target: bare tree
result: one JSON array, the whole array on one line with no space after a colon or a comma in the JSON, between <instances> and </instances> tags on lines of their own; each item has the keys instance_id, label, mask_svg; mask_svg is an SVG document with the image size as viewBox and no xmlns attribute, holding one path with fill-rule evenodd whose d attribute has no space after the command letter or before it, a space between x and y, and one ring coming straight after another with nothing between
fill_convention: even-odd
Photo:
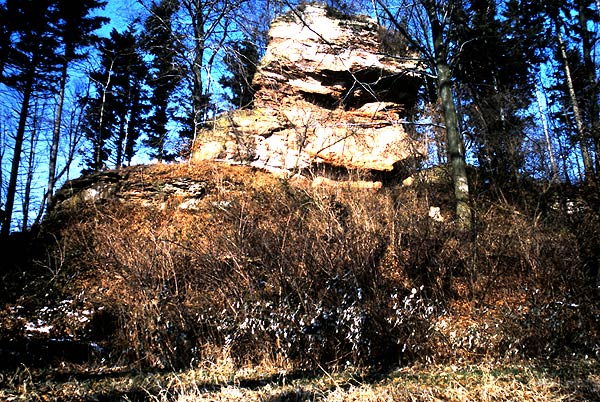
<instances>
[{"instance_id":1,"label":"bare tree","mask_svg":"<svg viewBox=\"0 0 600 402\"><path fill-rule=\"evenodd\" d=\"M536 79L535 84L536 97L538 106L538 111L542 125L542 129L544 134L544 138L547 152L550 160L551 170L551 181L558 181L559 175L558 167L555 158L550 135L548 125L546 114L542 100L542 95L541 91L540 86Z\"/></svg>"},{"instance_id":2,"label":"bare tree","mask_svg":"<svg viewBox=\"0 0 600 402\"><path fill-rule=\"evenodd\" d=\"M63 53L61 59L58 86L58 93L48 165L48 180L45 201L50 209L52 205L52 199L54 192L54 188L58 179L56 175L58 160L58 153L61 136L61 129L66 87L69 75L69 66L73 61L82 59L87 56L80 53L81 49L86 47L96 42L98 38L92 32L108 21L106 17L89 16L92 10L104 7L104 2L96 0L81 0L75 3L67 0L62 0L58 2L62 17L58 26L59 35L63 44Z\"/></svg>"},{"instance_id":3,"label":"bare tree","mask_svg":"<svg viewBox=\"0 0 600 402\"><path fill-rule=\"evenodd\" d=\"M2 236L7 236L10 231L14 205L17 188L17 183L24 141L25 137L26 125L29 114L30 102L34 89L34 82L36 78L35 72L37 65L35 60L38 56L34 56L31 66L26 70L23 97L17 130L14 140L14 145L12 162L8 187L4 218L1 233Z\"/></svg>"},{"instance_id":4,"label":"bare tree","mask_svg":"<svg viewBox=\"0 0 600 402\"><path fill-rule=\"evenodd\" d=\"M22 201L22 214L21 231L26 232L29 227L29 220L30 210L32 203L32 189L37 166L36 153L38 146L39 137L42 130L41 126L43 118L41 114L47 105L39 104L39 99L36 99L32 113L30 127L29 131L28 146L29 147L26 151L26 157L24 161L26 163L25 180L23 186L21 201Z\"/></svg>"},{"instance_id":5,"label":"bare tree","mask_svg":"<svg viewBox=\"0 0 600 402\"><path fill-rule=\"evenodd\" d=\"M18 92L21 96L21 100L18 123L14 138L14 144L10 174L6 195L6 205L0 235L7 236L10 232L21 160L27 125L29 117L31 102L35 94L47 91L53 86L57 60L55 51L58 46L52 27L58 17L51 1L44 4L31 4L27 2L14 2L15 11L13 15L18 16L24 20L31 20L31 24L25 26L15 34L16 40L12 45L14 56L8 60L5 69L9 72L8 76L3 77L5 83Z\"/></svg>"},{"instance_id":6,"label":"bare tree","mask_svg":"<svg viewBox=\"0 0 600 402\"><path fill-rule=\"evenodd\" d=\"M187 59L191 73L191 82L193 138L195 139L205 120L209 109L210 98L206 87L209 76L208 72L214 62L216 54L226 41L228 33L229 22L233 10L239 5L239 1L233 0L182 0L181 7L185 14L185 21L191 22L180 28L182 32L188 32L188 45L185 49L191 56Z\"/></svg>"},{"instance_id":7,"label":"bare tree","mask_svg":"<svg viewBox=\"0 0 600 402\"><path fill-rule=\"evenodd\" d=\"M469 196L469 183L466 170L464 143L462 135L459 131L457 114L453 91L452 75L450 67L457 52L454 45L449 37L450 30L454 28L451 16L462 6L461 0L427 0L394 2L397 8L393 10L390 5L383 0L376 0L386 17L401 34L405 37L411 46L419 51L429 65L430 69L436 78L437 86L437 92L441 102L446 129L448 160L452 168L451 173L454 185L454 196L456 203L456 215L458 227L465 230L470 229L472 218Z\"/></svg>"},{"instance_id":8,"label":"bare tree","mask_svg":"<svg viewBox=\"0 0 600 402\"><path fill-rule=\"evenodd\" d=\"M556 34L559 47L559 52L563 67L568 91L568 94L573 112L583 160L585 179L588 180L592 180L594 175L593 164L591 154L587 142L587 137L579 102L576 95L569 61L566 50L566 47L558 20L555 20Z\"/></svg>"}]
</instances>

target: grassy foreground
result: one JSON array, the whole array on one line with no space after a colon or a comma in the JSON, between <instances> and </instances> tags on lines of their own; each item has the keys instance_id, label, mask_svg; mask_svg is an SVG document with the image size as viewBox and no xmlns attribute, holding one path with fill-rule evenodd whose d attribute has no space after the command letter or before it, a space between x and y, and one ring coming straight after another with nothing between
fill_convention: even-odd
<instances>
[{"instance_id":1,"label":"grassy foreground","mask_svg":"<svg viewBox=\"0 0 600 402\"><path fill-rule=\"evenodd\" d=\"M448 181L424 179L412 186L389 183L380 190L357 190L343 186L317 187L247 168L209 164L135 167L84 178L65 186L57 207L37 231L12 236L4 246L11 251L0 268L0 401L413 401L600 401L600 298L598 293L600 250L599 201L575 188L571 193L536 182L520 189L475 188L473 201L476 220L472 234L459 231L453 226ZM431 218L432 207L443 219Z\"/></svg>"},{"instance_id":2,"label":"grassy foreground","mask_svg":"<svg viewBox=\"0 0 600 402\"><path fill-rule=\"evenodd\" d=\"M489 401L597 401L600 394L600 368L597 360L583 357L567 361L542 362L534 361L506 365L486 363L461 366L449 365L413 366L377 374L348 369L341 372L289 372L275 369L271 366L256 366L236 369L225 361L215 366L179 372L134 372L118 369L71 367L49 372L21 367L12 374L3 373L0 397L3 401L29 400L34 401L239 401Z\"/></svg>"}]
</instances>

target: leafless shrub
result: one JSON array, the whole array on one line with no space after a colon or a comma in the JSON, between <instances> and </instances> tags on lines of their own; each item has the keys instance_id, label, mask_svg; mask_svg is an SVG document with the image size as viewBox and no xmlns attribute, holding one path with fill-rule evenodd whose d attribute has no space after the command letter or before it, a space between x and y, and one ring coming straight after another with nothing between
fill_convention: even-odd
<instances>
[{"instance_id":1,"label":"leafless shrub","mask_svg":"<svg viewBox=\"0 0 600 402\"><path fill-rule=\"evenodd\" d=\"M215 172L214 187L192 210L179 210L172 199L164 210L121 203L82 206L61 233L62 285L71 292L83 290L114 319L114 332L106 334L105 341L119 358L145 366L182 368L198 362L229 358L238 363L272 361L307 368L352 365L392 365L414 361L437 361L487 357L537 355L581 347L597 352L597 323L584 279L576 237L570 230L530 217L507 205L488 202L478 204L477 237L466 237L455 230L446 206L440 204L447 219L440 223L427 217L431 200L444 201L432 192L424 197L421 189L358 191L339 189L306 189L273 179L250 185L242 178L220 177Z\"/></svg>"}]
</instances>

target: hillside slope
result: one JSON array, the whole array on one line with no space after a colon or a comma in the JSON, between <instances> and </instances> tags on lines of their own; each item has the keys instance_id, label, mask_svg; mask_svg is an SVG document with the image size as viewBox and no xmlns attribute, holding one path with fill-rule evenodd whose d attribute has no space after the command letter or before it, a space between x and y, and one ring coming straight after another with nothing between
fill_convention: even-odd
<instances>
[{"instance_id":1,"label":"hillside slope","mask_svg":"<svg viewBox=\"0 0 600 402\"><path fill-rule=\"evenodd\" d=\"M446 206L443 183L419 183L410 187L392 186L379 189L355 189L341 184L314 188L301 179L284 180L254 168L213 163L138 166L71 181L61 191L57 208L37 231L9 240L28 257L7 262L3 271L0 354L5 369L11 370L22 364L49 368L69 364L175 369L229 359L233 365L268 365L295 369L369 367L378 370L418 363L470 363L579 355L597 359L599 350L599 307L588 265L597 239L596 215L584 208L573 214L538 210L535 214L513 203L477 197L477 235L455 232ZM429 216L431 206L440 206L442 221Z\"/></svg>"}]
</instances>

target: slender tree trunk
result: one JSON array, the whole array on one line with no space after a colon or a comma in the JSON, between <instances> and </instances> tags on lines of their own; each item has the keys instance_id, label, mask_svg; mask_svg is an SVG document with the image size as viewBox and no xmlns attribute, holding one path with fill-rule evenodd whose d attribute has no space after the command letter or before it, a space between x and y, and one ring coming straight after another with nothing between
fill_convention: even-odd
<instances>
[{"instance_id":1,"label":"slender tree trunk","mask_svg":"<svg viewBox=\"0 0 600 402\"><path fill-rule=\"evenodd\" d=\"M23 97L17 130L15 137L15 143L13 153L13 157L10 176L7 191L7 195L4 218L0 235L3 237L9 236L16 193L17 182L19 171L25 131L29 110L30 102L33 90L33 85L35 78L35 69L36 61L32 60L25 82ZM38 59L35 55L33 59Z\"/></svg>"},{"instance_id":2,"label":"slender tree trunk","mask_svg":"<svg viewBox=\"0 0 600 402\"><path fill-rule=\"evenodd\" d=\"M448 59L447 47L444 42L443 29L436 13L436 5L430 1L423 1L424 6L430 20L432 37L434 47L435 67L438 83L438 90L442 105L447 135L447 144L448 159L452 168L452 175L454 186L454 193L456 204L456 216L459 229L470 230L472 221L472 213L469 201L469 183L467 177L463 138L458 129L458 120L452 90L451 74Z\"/></svg>"},{"instance_id":3,"label":"slender tree trunk","mask_svg":"<svg viewBox=\"0 0 600 402\"><path fill-rule=\"evenodd\" d=\"M566 183L570 185L571 183L571 179L569 175L568 160L567 152L565 150L563 146L563 143L560 139L558 140L559 154L562 160L562 169L565 180L565 184Z\"/></svg>"},{"instance_id":4,"label":"slender tree trunk","mask_svg":"<svg viewBox=\"0 0 600 402\"><path fill-rule=\"evenodd\" d=\"M159 164L163 162L163 158L165 151L166 132L166 128L164 126L160 128L160 136L158 145L157 150L157 161ZM156 113L156 119L162 122L167 120L166 115L166 105L163 104L159 106L155 113Z\"/></svg>"},{"instance_id":5,"label":"slender tree trunk","mask_svg":"<svg viewBox=\"0 0 600 402\"><path fill-rule=\"evenodd\" d=\"M373 9L373 13L374 13L376 19L377 25L380 25L380 19L376 3L376 0L371 0L372 5Z\"/></svg>"},{"instance_id":6,"label":"slender tree trunk","mask_svg":"<svg viewBox=\"0 0 600 402\"><path fill-rule=\"evenodd\" d=\"M194 55L191 68L192 74L192 98L193 120L193 144L196 140L202 124L206 105L203 91L204 91L202 79L202 69L204 62L205 31L204 26L204 19L202 5L197 3L195 7L188 3L188 12L192 19L195 44L193 51Z\"/></svg>"},{"instance_id":7,"label":"slender tree trunk","mask_svg":"<svg viewBox=\"0 0 600 402\"><path fill-rule=\"evenodd\" d=\"M35 152L37 145L38 129L37 125L38 113L37 101L33 118L29 149L27 163L27 175L24 189L23 202L22 200L23 210L22 212L23 216L21 231L24 232L28 229L29 223L29 212L31 203L30 201L33 179L35 163Z\"/></svg>"},{"instance_id":8,"label":"slender tree trunk","mask_svg":"<svg viewBox=\"0 0 600 402\"><path fill-rule=\"evenodd\" d=\"M45 200L48 210L52 209L53 205L53 201L54 187L56 183L56 171L60 138L60 134L65 93L68 68L68 64L65 59L62 66L61 75L59 86L59 90L58 101L54 123L52 139L49 158L49 171L48 176L47 191Z\"/></svg>"},{"instance_id":9,"label":"slender tree trunk","mask_svg":"<svg viewBox=\"0 0 600 402\"><path fill-rule=\"evenodd\" d=\"M109 89L114 65L114 60L112 60L111 65L109 70L106 84L103 88L102 102L101 107L99 123L97 138L97 141L94 153L95 153L94 158L94 170L98 171L102 170L103 164L103 151L104 145L103 130L105 109L106 103L106 99L107 93Z\"/></svg>"},{"instance_id":10,"label":"slender tree trunk","mask_svg":"<svg viewBox=\"0 0 600 402\"><path fill-rule=\"evenodd\" d=\"M4 213L2 199L2 192L4 187L3 178L3 166L6 142L6 138L2 120L0 118L0 224L4 223L3 222L3 217Z\"/></svg>"},{"instance_id":11,"label":"slender tree trunk","mask_svg":"<svg viewBox=\"0 0 600 402\"><path fill-rule=\"evenodd\" d=\"M577 169L576 176L577 180L582 181L584 180L584 174L581 169L580 154L576 149L576 145L571 143L570 138L564 138L564 141L559 141L562 157L563 155L564 173L568 178L568 172L573 172L572 165L570 162L571 158L575 158L575 165ZM562 130L569 134L575 131L572 124L566 105L562 105L560 113L561 112L566 126L566 130ZM572 144L566 148L564 147L568 144Z\"/></svg>"},{"instance_id":12,"label":"slender tree trunk","mask_svg":"<svg viewBox=\"0 0 600 402\"><path fill-rule=\"evenodd\" d=\"M536 78L535 83L535 88L538 107L538 110L542 124L542 127L545 139L546 146L550 161L552 174L551 177L551 181L558 181L559 174L558 167L556 163L549 131L545 113L542 106L542 102L541 91L538 83Z\"/></svg>"},{"instance_id":13,"label":"slender tree trunk","mask_svg":"<svg viewBox=\"0 0 600 402\"><path fill-rule=\"evenodd\" d=\"M579 0L579 27L581 32L583 60L588 82L589 92L585 97L590 100L587 108L590 121L589 123L590 135L594 144L595 158L596 175L600 175L600 114L600 107L598 97L598 86L596 68L592 55L594 39L592 38L592 34L588 29L588 19L586 15L586 8L583 1ZM597 10L600 14L600 9Z\"/></svg>"},{"instance_id":14,"label":"slender tree trunk","mask_svg":"<svg viewBox=\"0 0 600 402\"><path fill-rule=\"evenodd\" d=\"M65 175L67 180L69 179L70 166L72 165L83 137L81 126L82 117L86 106L82 104L78 109L71 111L69 118L69 123L65 134L68 135L67 153L62 167L58 173L56 174L54 179L55 183L62 177ZM33 225L39 225L44 214L44 204L42 201ZM85 96L80 96L80 98L86 98L89 93L89 87Z\"/></svg>"},{"instance_id":15,"label":"slender tree trunk","mask_svg":"<svg viewBox=\"0 0 600 402\"><path fill-rule=\"evenodd\" d=\"M131 96L132 97L130 113L129 114L129 118L126 130L126 136L124 144L124 161L125 159L130 167L135 150L135 143L138 136L136 130L136 123L139 119L140 109L140 99L141 95L139 90L134 89L134 90ZM137 83L134 85L138 85Z\"/></svg>"},{"instance_id":16,"label":"slender tree trunk","mask_svg":"<svg viewBox=\"0 0 600 402\"><path fill-rule=\"evenodd\" d=\"M574 88L570 67L566 51L566 47L562 35L560 25L555 21L560 54L562 59L569 96L575 120L577 132L579 139L580 146L584 167L585 181L593 181L594 177L593 165L587 142L587 137L583 120Z\"/></svg>"},{"instance_id":17,"label":"slender tree trunk","mask_svg":"<svg viewBox=\"0 0 600 402\"><path fill-rule=\"evenodd\" d=\"M66 174L68 181L70 173L70 167L74 160L79 146L84 136L81 129L83 117L85 110L85 105L80 105L79 109L76 109L71 112L67 133L68 131L68 150L65 162L60 172L56 176L57 180ZM80 98L88 98L90 89L89 87L90 83L88 81L88 86L85 96L80 96Z\"/></svg>"},{"instance_id":18,"label":"slender tree trunk","mask_svg":"<svg viewBox=\"0 0 600 402\"><path fill-rule=\"evenodd\" d=\"M119 130L118 138L116 142L116 167L117 169L122 166L123 158L123 151L124 143L126 139L126 115L122 115L120 119Z\"/></svg>"}]
</instances>

